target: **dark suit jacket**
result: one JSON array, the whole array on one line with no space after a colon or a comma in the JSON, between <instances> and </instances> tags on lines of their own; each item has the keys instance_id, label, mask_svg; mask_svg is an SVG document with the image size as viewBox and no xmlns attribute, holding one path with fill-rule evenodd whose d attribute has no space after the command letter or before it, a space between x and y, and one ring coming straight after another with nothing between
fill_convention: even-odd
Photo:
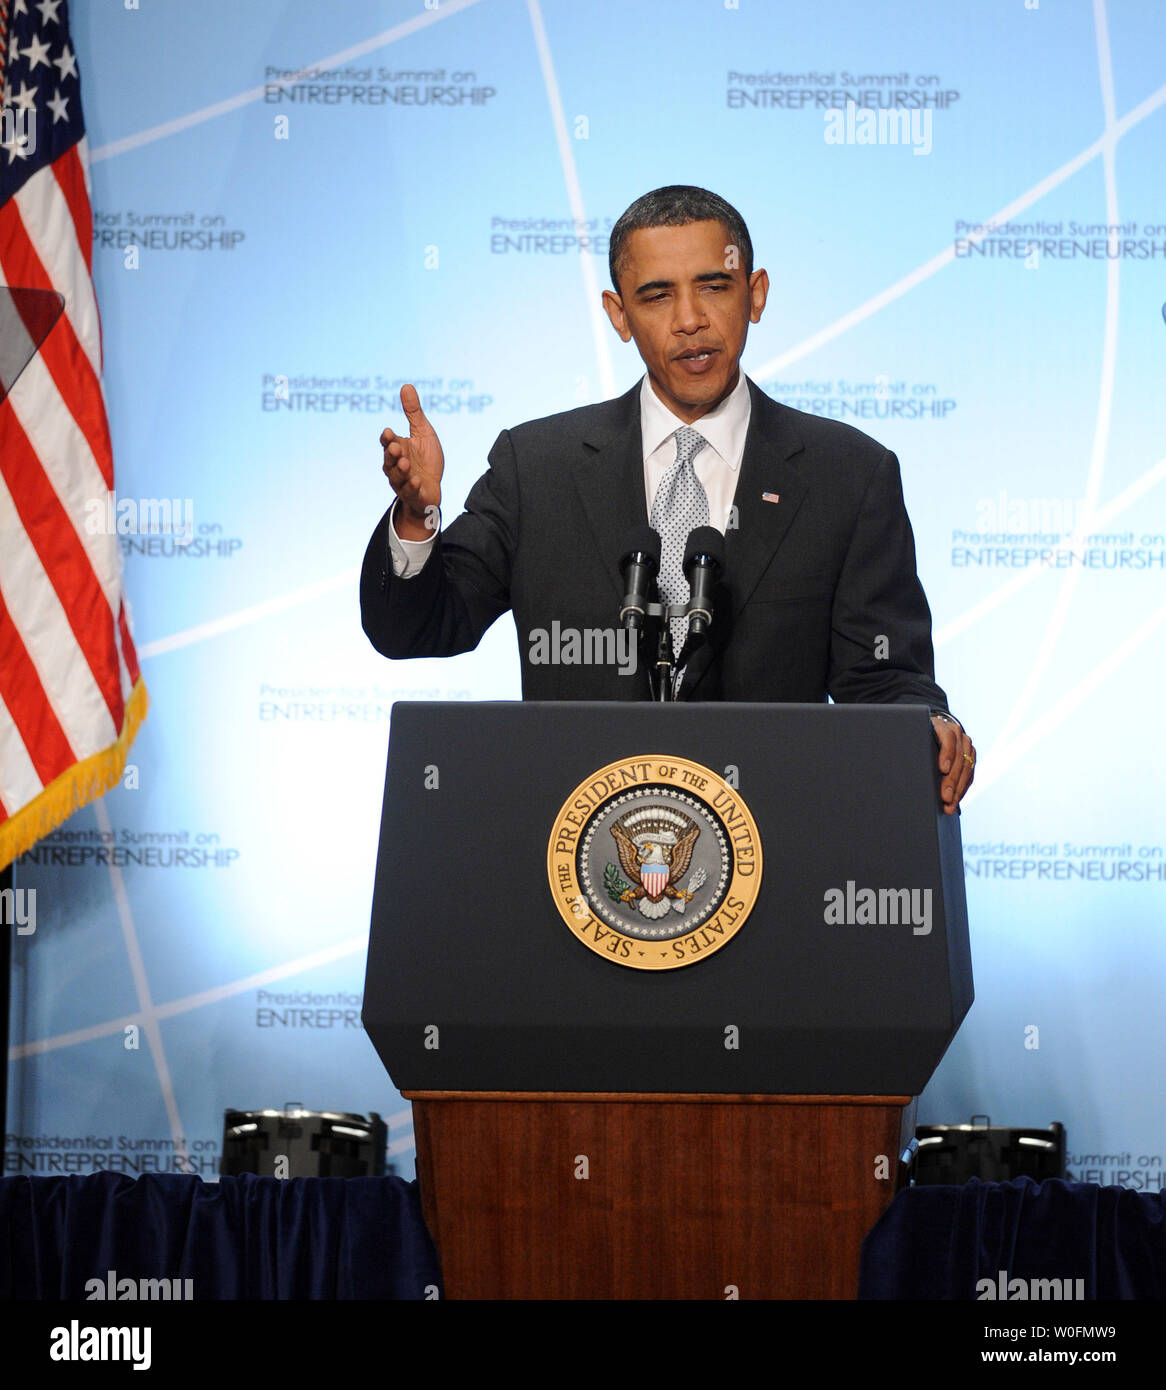
<instances>
[{"instance_id":1,"label":"dark suit jacket","mask_svg":"<svg viewBox=\"0 0 1166 1390\"><path fill-rule=\"evenodd\" d=\"M930 612L916 573L914 544L895 455L853 427L782 407L750 381L751 415L735 498L738 525L726 532L724 578L718 587L710 643L693 657L679 696L692 701L837 702L920 703L945 710L945 693L934 683ZM490 468L470 491L464 513L442 531L421 574L406 580L393 577L387 539L388 511L373 534L365 556L360 586L363 627L376 649L391 658L447 656L473 649L499 614L512 609L521 649L523 697L529 699L649 699L646 651L634 675L621 675L617 664L536 664L532 659L532 632L617 628L623 586L618 567L630 529L647 525L638 384L622 397L523 424L500 435L489 455Z\"/></svg>"}]
</instances>

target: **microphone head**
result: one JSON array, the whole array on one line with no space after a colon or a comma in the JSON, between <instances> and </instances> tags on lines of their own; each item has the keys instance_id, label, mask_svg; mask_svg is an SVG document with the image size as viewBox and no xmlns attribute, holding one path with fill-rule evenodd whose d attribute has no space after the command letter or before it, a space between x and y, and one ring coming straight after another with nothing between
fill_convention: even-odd
<instances>
[{"instance_id":1,"label":"microphone head","mask_svg":"<svg viewBox=\"0 0 1166 1390\"><path fill-rule=\"evenodd\" d=\"M658 532L649 526L641 526L633 529L628 535L621 553L620 569L623 573L632 561L648 564L653 574L658 571L661 557L661 542Z\"/></svg>"},{"instance_id":2,"label":"microphone head","mask_svg":"<svg viewBox=\"0 0 1166 1390\"><path fill-rule=\"evenodd\" d=\"M724 568L724 535L713 526L705 526L694 529L689 535L686 546L683 564L683 572L688 577L692 568L699 560L704 559L712 563L718 571Z\"/></svg>"}]
</instances>

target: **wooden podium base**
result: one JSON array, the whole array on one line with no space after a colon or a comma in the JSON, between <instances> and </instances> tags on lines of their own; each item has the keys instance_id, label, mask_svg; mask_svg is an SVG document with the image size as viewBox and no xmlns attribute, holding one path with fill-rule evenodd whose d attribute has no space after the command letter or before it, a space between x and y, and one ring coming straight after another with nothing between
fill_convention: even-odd
<instances>
[{"instance_id":1,"label":"wooden podium base","mask_svg":"<svg viewBox=\"0 0 1166 1390\"><path fill-rule=\"evenodd\" d=\"M412 1103L423 1211L441 1261L447 1299L848 1299L856 1297L861 1241L892 1198L901 1179L899 1157L914 1134L915 1100L904 1096L820 1096L406 1091Z\"/></svg>"}]
</instances>

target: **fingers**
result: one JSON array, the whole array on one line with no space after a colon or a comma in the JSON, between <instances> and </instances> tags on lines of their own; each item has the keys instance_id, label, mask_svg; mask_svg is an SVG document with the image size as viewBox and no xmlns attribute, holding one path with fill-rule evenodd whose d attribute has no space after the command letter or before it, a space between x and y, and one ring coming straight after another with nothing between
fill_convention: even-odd
<instances>
[{"instance_id":1,"label":"fingers","mask_svg":"<svg viewBox=\"0 0 1166 1390\"><path fill-rule=\"evenodd\" d=\"M974 771L976 755L974 746L966 734L960 731L959 744L955 769L958 774L955 783L952 810L956 809L974 779Z\"/></svg>"},{"instance_id":2,"label":"fingers","mask_svg":"<svg viewBox=\"0 0 1166 1390\"><path fill-rule=\"evenodd\" d=\"M958 724L941 718L933 718L932 723L939 746L937 762L942 777L940 792L945 812L952 815L958 807L960 791L960 779L968 765L962 758L962 745L966 737Z\"/></svg>"},{"instance_id":3,"label":"fingers","mask_svg":"<svg viewBox=\"0 0 1166 1390\"><path fill-rule=\"evenodd\" d=\"M395 488L409 476L411 470L408 452L408 441L395 434L390 428L385 428L380 437L384 455L382 467L383 471Z\"/></svg>"},{"instance_id":4,"label":"fingers","mask_svg":"<svg viewBox=\"0 0 1166 1390\"><path fill-rule=\"evenodd\" d=\"M420 475L406 473L398 480L390 473L390 481L393 485L399 499L416 514L425 511L425 503L423 493L423 481Z\"/></svg>"},{"instance_id":5,"label":"fingers","mask_svg":"<svg viewBox=\"0 0 1166 1390\"><path fill-rule=\"evenodd\" d=\"M391 459L399 459L408 453L408 439L400 437L390 428L386 427L381 433L380 442L384 451L386 464Z\"/></svg>"},{"instance_id":6,"label":"fingers","mask_svg":"<svg viewBox=\"0 0 1166 1390\"><path fill-rule=\"evenodd\" d=\"M432 429L421 407L418 394L415 387L407 382L401 389L400 396L402 407L408 421L411 435L424 431L431 431Z\"/></svg>"},{"instance_id":7,"label":"fingers","mask_svg":"<svg viewBox=\"0 0 1166 1390\"><path fill-rule=\"evenodd\" d=\"M384 453L382 470L402 500L419 512L427 507L439 507L441 500L440 482L443 472L443 455L438 437L421 408L417 389L407 382L400 390L401 404L408 421L408 435L400 435L390 428L383 429L379 439Z\"/></svg>"},{"instance_id":8,"label":"fingers","mask_svg":"<svg viewBox=\"0 0 1166 1390\"><path fill-rule=\"evenodd\" d=\"M953 810L957 803L955 799L955 788L958 777L957 758L960 731L957 725L941 719L933 719L932 724L939 744L938 757L938 767L942 777L940 792L945 811Z\"/></svg>"},{"instance_id":9,"label":"fingers","mask_svg":"<svg viewBox=\"0 0 1166 1390\"><path fill-rule=\"evenodd\" d=\"M424 482L423 474L413 468L411 461L407 456L400 457L392 455L391 451L394 446L386 446L385 459L382 467L394 490L402 502L419 510L424 508L423 492Z\"/></svg>"},{"instance_id":10,"label":"fingers","mask_svg":"<svg viewBox=\"0 0 1166 1390\"><path fill-rule=\"evenodd\" d=\"M976 754L971 740L957 723L933 716L932 725L939 745L938 766L942 777L940 793L946 814L954 814L973 779Z\"/></svg>"},{"instance_id":11,"label":"fingers","mask_svg":"<svg viewBox=\"0 0 1166 1390\"><path fill-rule=\"evenodd\" d=\"M422 410L416 388L410 383L406 383L400 390L400 400L409 425L409 437L402 437L387 426L381 433L380 442L385 452L384 472L390 476L390 456L394 459L407 458L410 437L422 431L432 432L432 428Z\"/></svg>"}]
</instances>

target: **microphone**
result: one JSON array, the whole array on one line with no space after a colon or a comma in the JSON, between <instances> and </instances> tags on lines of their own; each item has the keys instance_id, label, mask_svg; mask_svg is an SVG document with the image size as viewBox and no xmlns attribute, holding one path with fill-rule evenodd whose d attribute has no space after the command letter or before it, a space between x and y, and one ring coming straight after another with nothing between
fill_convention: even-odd
<instances>
[{"instance_id":1,"label":"microphone","mask_svg":"<svg viewBox=\"0 0 1166 1390\"><path fill-rule=\"evenodd\" d=\"M628 536L620 564L620 571L626 587L619 617L625 630L636 631L642 629L647 612L650 589L659 569L661 553L661 542L658 533L650 527L636 527Z\"/></svg>"},{"instance_id":2,"label":"microphone","mask_svg":"<svg viewBox=\"0 0 1166 1390\"><path fill-rule=\"evenodd\" d=\"M689 622L686 648L694 648L706 639L713 614L713 591L724 566L724 538L721 532L710 526L695 528L688 537L683 564L683 572L690 586L691 596L688 608Z\"/></svg>"}]
</instances>

